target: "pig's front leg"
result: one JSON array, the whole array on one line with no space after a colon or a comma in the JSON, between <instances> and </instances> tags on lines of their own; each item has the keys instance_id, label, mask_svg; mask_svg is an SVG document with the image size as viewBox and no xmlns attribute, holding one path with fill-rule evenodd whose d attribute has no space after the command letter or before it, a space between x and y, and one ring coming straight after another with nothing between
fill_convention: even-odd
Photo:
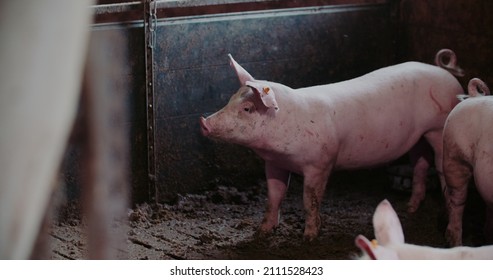
<instances>
[{"instance_id":1,"label":"pig's front leg","mask_svg":"<svg viewBox=\"0 0 493 280\"><path fill-rule=\"evenodd\" d=\"M286 170L279 168L275 166L270 162L266 162L265 169L267 181L268 193L268 197L265 214L259 229L257 233L261 236L269 234L275 228L279 225L280 211L280 206L284 198L289 184L290 172Z\"/></svg>"},{"instance_id":2,"label":"pig's front leg","mask_svg":"<svg viewBox=\"0 0 493 280\"><path fill-rule=\"evenodd\" d=\"M304 188L303 197L305 213L305 224L304 237L305 241L313 241L318 235L321 225L320 208L331 168L325 170L314 169L304 173Z\"/></svg>"}]
</instances>

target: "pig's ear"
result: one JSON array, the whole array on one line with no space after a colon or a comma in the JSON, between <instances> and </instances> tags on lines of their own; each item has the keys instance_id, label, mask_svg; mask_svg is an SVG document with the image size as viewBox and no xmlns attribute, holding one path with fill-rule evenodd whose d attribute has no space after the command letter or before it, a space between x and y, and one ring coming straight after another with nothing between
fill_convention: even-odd
<instances>
[{"instance_id":1,"label":"pig's ear","mask_svg":"<svg viewBox=\"0 0 493 280\"><path fill-rule=\"evenodd\" d=\"M254 78L241 66L234 60L231 54L228 54L228 56L230 60L230 65L235 71L242 86L245 86L247 81L254 81Z\"/></svg>"},{"instance_id":2,"label":"pig's ear","mask_svg":"<svg viewBox=\"0 0 493 280\"><path fill-rule=\"evenodd\" d=\"M388 248L379 245L375 239L371 242L365 237L362 235L358 235L355 240L355 245L371 259L374 260L395 260L399 258L396 252Z\"/></svg>"},{"instance_id":3,"label":"pig's ear","mask_svg":"<svg viewBox=\"0 0 493 280\"><path fill-rule=\"evenodd\" d=\"M385 199L378 205L375 211L373 218L373 224L376 238L380 244L384 245L391 244L400 244L404 243L404 236L401 224L397 215L389 201Z\"/></svg>"},{"instance_id":4,"label":"pig's ear","mask_svg":"<svg viewBox=\"0 0 493 280\"><path fill-rule=\"evenodd\" d=\"M374 255L373 246L374 246L366 237L362 235L358 235L355 240L355 245L363 252L367 254L370 259L375 260L377 259L375 253Z\"/></svg>"},{"instance_id":5,"label":"pig's ear","mask_svg":"<svg viewBox=\"0 0 493 280\"><path fill-rule=\"evenodd\" d=\"M248 81L247 80L246 85L252 88L256 95L259 96L263 103L267 108L274 108L277 112L279 109L275 96L275 94L271 87L261 82L255 81Z\"/></svg>"}]
</instances>

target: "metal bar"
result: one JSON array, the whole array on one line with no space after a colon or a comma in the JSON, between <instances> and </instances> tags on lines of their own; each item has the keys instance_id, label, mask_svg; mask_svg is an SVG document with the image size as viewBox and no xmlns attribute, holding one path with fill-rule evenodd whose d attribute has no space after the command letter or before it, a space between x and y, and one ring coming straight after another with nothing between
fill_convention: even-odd
<instances>
[{"instance_id":1,"label":"metal bar","mask_svg":"<svg viewBox=\"0 0 493 280\"><path fill-rule=\"evenodd\" d=\"M155 0L153 1L157 6L157 14L161 16L165 13L167 18L214 14L236 13L241 12L280 9L326 6L366 5L387 4L395 2L394 0L306 0L302 1L296 0L211 0ZM128 0L117 3L109 4L95 5L91 6L96 24L120 22L137 22L142 23L142 3L147 1L138 1Z\"/></svg>"},{"instance_id":2,"label":"metal bar","mask_svg":"<svg viewBox=\"0 0 493 280\"><path fill-rule=\"evenodd\" d=\"M145 51L146 81L147 133L148 159L148 177L149 199L152 200L157 198L156 179L155 145L155 117L154 94L154 53L155 39L156 17L156 2L153 0L144 0L144 17Z\"/></svg>"}]
</instances>

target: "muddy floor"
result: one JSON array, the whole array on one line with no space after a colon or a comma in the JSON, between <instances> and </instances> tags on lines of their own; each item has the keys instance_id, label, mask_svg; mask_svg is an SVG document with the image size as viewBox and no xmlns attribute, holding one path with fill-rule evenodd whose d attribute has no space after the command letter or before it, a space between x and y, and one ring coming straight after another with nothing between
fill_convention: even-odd
<instances>
[{"instance_id":1,"label":"muddy floor","mask_svg":"<svg viewBox=\"0 0 493 280\"><path fill-rule=\"evenodd\" d=\"M119 252L119 258L126 259L351 259L359 252L354 245L354 239L357 234L363 234L373 239L373 230L371 222L374 209L381 200L387 198L397 211L403 225L406 241L410 243L440 247L446 246L443 236L446 224L443 201L439 188L430 186L426 199L417 213L410 215L406 213L406 204L410 194L406 191L391 189L392 181L386 171L379 169L353 172L339 172L334 174L327 189L321 213L322 227L319 239L311 243L303 242L302 234L304 225L301 178L294 177L282 208L281 225L272 235L262 239L256 237L254 232L262 219L266 197L266 182L261 182L245 191L239 191L233 186L221 186L201 194L181 195L174 205L160 204L156 205L142 204L128 210L129 223L125 226L126 240ZM77 205L68 205L53 225L51 236L52 259L84 259L86 250L85 221L79 217ZM473 193L469 198L465 219L464 240L465 245L476 246L483 244L481 232L483 212L480 199Z\"/></svg>"}]
</instances>

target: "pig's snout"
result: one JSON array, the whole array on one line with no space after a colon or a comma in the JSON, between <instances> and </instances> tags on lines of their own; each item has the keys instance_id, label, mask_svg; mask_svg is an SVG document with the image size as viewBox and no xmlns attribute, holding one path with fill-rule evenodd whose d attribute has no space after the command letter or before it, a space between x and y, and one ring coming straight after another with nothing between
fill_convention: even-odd
<instances>
[{"instance_id":1,"label":"pig's snout","mask_svg":"<svg viewBox=\"0 0 493 280\"><path fill-rule=\"evenodd\" d=\"M204 115L200 117L200 121L201 131L204 136L208 136L210 133L210 129L207 124L206 117L204 117L205 113Z\"/></svg>"}]
</instances>

